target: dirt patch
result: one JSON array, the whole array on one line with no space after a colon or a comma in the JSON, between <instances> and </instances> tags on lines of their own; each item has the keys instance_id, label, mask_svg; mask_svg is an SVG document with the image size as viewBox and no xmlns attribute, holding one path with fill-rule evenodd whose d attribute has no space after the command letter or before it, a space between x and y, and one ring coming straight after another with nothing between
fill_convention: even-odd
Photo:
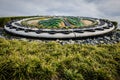
<instances>
[{"instance_id":1,"label":"dirt patch","mask_svg":"<svg viewBox=\"0 0 120 80\"><path fill-rule=\"evenodd\" d=\"M26 22L28 23L26 24L38 25L38 21L40 20L31 20Z\"/></svg>"},{"instance_id":2,"label":"dirt patch","mask_svg":"<svg viewBox=\"0 0 120 80\"><path fill-rule=\"evenodd\" d=\"M60 27L64 27L65 25L63 21L59 24Z\"/></svg>"},{"instance_id":3,"label":"dirt patch","mask_svg":"<svg viewBox=\"0 0 120 80\"><path fill-rule=\"evenodd\" d=\"M88 20L81 20L82 23L86 26L92 25L94 23L92 21Z\"/></svg>"}]
</instances>

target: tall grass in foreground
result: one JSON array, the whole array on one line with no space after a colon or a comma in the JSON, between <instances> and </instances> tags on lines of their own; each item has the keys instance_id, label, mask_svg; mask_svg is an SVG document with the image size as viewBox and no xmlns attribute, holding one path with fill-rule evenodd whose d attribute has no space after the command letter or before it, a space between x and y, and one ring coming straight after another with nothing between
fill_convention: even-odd
<instances>
[{"instance_id":1,"label":"tall grass in foreground","mask_svg":"<svg viewBox=\"0 0 120 80\"><path fill-rule=\"evenodd\" d=\"M120 43L111 45L98 45L94 46L90 45L68 44L67 44L63 46L58 43L54 42L45 43L32 41L33 42L22 41L16 40L12 40L0 39L0 80L120 80Z\"/></svg>"}]
</instances>

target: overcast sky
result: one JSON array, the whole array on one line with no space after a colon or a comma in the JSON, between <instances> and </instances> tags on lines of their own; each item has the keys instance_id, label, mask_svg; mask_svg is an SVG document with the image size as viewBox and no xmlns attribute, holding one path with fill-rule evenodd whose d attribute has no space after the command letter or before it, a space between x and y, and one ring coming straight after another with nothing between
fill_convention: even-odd
<instances>
[{"instance_id":1,"label":"overcast sky","mask_svg":"<svg viewBox=\"0 0 120 80\"><path fill-rule=\"evenodd\" d=\"M30 16L35 15L59 15L76 16L83 16L94 17L111 18L115 18L115 19L120 21L120 0L0 0L0 16L24 16L28 15L26 16L32 15Z\"/></svg>"}]
</instances>

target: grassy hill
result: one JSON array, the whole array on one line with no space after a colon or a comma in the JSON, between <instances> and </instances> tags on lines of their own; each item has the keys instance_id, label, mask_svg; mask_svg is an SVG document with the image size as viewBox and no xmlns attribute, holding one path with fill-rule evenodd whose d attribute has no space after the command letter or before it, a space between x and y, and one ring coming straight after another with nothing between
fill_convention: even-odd
<instances>
[{"instance_id":1,"label":"grassy hill","mask_svg":"<svg viewBox=\"0 0 120 80\"><path fill-rule=\"evenodd\" d=\"M25 18L34 17L36 16L14 16L12 17L0 17L0 29L2 27L8 22L12 20L17 20Z\"/></svg>"},{"instance_id":2,"label":"grassy hill","mask_svg":"<svg viewBox=\"0 0 120 80\"><path fill-rule=\"evenodd\" d=\"M94 45L96 46L91 45L69 44L65 44L64 46L56 42L52 41L47 43L32 41L31 42L16 40L12 40L4 39L0 38L0 80L120 80L120 43L108 45L102 45L104 44L98 45ZM5 19L1 19L1 27L8 21L12 19L6 20L8 18L3 18Z\"/></svg>"},{"instance_id":3,"label":"grassy hill","mask_svg":"<svg viewBox=\"0 0 120 80\"><path fill-rule=\"evenodd\" d=\"M119 80L120 78L120 42L119 44L107 45L98 45L94 46L90 45L67 44L63 46L62 45L52 41L53 42L46 43L31 41L33 42L22 41L16 40L12 40L0 39L0 80L47 80Z\"/></svg>"}]
</instances>

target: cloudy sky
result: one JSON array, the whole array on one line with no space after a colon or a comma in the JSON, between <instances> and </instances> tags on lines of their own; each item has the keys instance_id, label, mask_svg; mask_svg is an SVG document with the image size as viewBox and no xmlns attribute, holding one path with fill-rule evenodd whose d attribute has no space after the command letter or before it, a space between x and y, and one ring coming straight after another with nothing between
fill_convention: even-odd
<instances>
[{"instance_id":1,"label":"cloudy sky","mask_svg":"<svg viewBox=\"0 0 120 80\"><path fill-rule=\"evenodd\" d=\"M86 16L91 17L114 18L114 19L119 21L120 23L120 0L0 0L0 16L24 16L28 15L26 16L33 15L59 15L76 16Z\"/></svg>"}]
</instances>

